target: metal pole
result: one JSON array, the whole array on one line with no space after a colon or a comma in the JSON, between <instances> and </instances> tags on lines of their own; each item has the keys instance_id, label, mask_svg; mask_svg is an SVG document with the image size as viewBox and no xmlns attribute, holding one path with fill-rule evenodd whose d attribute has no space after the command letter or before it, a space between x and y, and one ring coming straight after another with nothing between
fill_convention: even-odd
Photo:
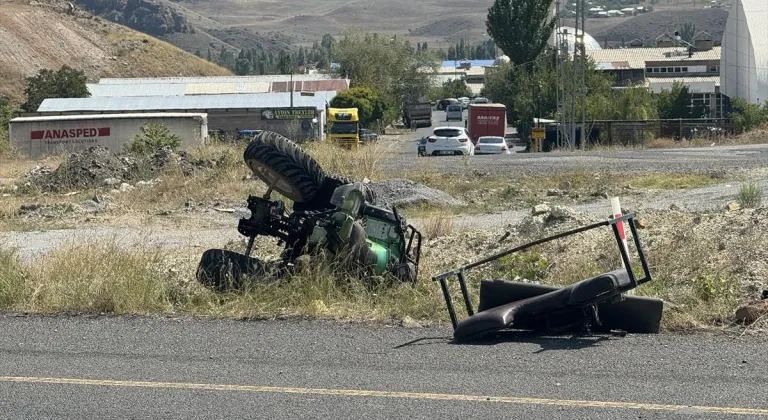
<instances>
[{"instance_id":1,"label":"metal pole","mask_svg":"<svg viewBox=\"0 0 768 420\"><path fill-rule=\"evenodd\" d=\"M294 104L293 91L294 93L293 78L293 72L291 69L290 78L290 109L291 115L293 110Z\"/></svg>"},{"instance_id":2,"label":"metal pole","mask_svg":"<svg viewBox=\"0 0 768 420\"><path fill-rule=\"evenodd\" d=\"M576 96L578 72L578 56L579 44L578 40L579 32L579 9L577 6L575 12L576 13L575 20L574 40L573 71L573 77L570 91L571 95L570 104L570 135L571 133L569 144L570 148L574 148L576 140L576 128L575 124L576 120Z\"/></svg>"},{"instance_id":3,"label":"metal pole","mask_svg":"<svg viewBox=\"0 0 768 420\"><path fill-rule=\"evenodd\" d=\"M586 49L584 41L586 32L585 29L585 20L586 10L585 6L586 0L581 0L582 35L581 49L582 63L582 79L580 87L581 91L582 106L581 115L581 123L582 149L585 149L587 135L585 132L586 108L586 94L587 90L586 81Z\"/></svg>"}]
</instances>

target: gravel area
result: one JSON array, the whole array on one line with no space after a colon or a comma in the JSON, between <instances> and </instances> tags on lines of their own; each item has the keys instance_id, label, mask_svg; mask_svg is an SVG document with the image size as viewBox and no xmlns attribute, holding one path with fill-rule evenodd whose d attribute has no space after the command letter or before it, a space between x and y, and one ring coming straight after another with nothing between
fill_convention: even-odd
<instances>
[{"instance_id":1,"label":"gravel area","mask_svg":"<svg viewBox=\"0 0 768 420\"><path fill-rule=\"evenodd\" d=\"M546 175L556 172L585 172L650 173L666 172L671 173L704 173L758 169L768 167L768 145L724 146L700 148L666 149L649 149L581 152L557 152L536 154L518 153L507 155L492 155L472 156L467 159L452 156L436 157L418 157L415 152L416 146L414 141L403 141L386 158L382 159L381 166L385 173L404 173L427 165L445 173L457 173L469 170L495 175Z\"/></svg>"},{"instance_id":2,"label":"gravel area","mask_svg":"<svg viewBox=\"0 0 768 420\"><path fill-rule=\"evenodd\" d=\"M378 205L411 206L416 205L427 204L440 206L463 205L463 202L442 191L405 179L391 179L385 181L372 183L371 187L376 192Z\"/></svg>"}]
</instances>

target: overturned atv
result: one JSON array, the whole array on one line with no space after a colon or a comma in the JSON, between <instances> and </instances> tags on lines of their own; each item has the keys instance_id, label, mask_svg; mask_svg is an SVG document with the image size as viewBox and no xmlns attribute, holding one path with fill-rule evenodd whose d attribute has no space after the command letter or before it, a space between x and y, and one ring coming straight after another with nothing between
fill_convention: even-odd
<instances>
[{"instance_id":1,"label":"overturned atv","mask_svg":"<svg viewBox=\"0 0 768 420\"><path fill-rule=\"evenodd\" d=\"M315 160L294 143L277 133L264 131L254 137L244 152L244 160L255 175L268 185L268 190L263 197L248 196L247 206L251 213L250 218L240 218L237 231L249 239L244 254L222 249L210 249L203 254L197 272L198 281L216 290L229 290L242 288L244 278L257 278L267 276L281 277L292 272L299 256L326 251L333 255L342 255L364 275L392 275L401 281L412 282L417 279L421 248L421 233L403 219L394 207L390 210L374 206L375 194L366 184L326 175ZM280 260L270 263L250 256L255 238L260 235L278 238L284 245ZM293 201L292 211L288 211L283 201L270 199L273 190Z\"/></svg>"}]
</instances>

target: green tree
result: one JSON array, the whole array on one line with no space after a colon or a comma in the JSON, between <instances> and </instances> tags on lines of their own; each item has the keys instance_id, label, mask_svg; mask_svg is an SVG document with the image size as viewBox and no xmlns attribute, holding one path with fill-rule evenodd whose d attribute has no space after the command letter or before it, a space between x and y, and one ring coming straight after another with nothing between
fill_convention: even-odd
<instances>
[{"instance_id":1,"label":"green tree","mask_svg":"<svg viewBox=\"0 0 768 420\"><path fill-rule=\"evenodd\" d=\"M678 31L681 39L689 43L693 43L696 32L695 24L691 23L684 23Z\"/></svg>"},{"instance_id":2,"label":"green tree","mask_svg":"<svg viewBox=\"0 0 768 420\"><path fill-rule=\"evenodd\" d=\"M555 26L555 18L550 18L549 13L552 1L544 0L494 0L493 4L488 11L486 26L487 32L501 49L510 59L512 63L519 64L527 63L536 59L545 50L549 38Z\"/></svg>"},{"instance_id":3,"label":"green tree","mask_svg":"<svg viewBox=\"0 0 768 420\"><path fill-rule=\"evenodd\" d=\"M443 83L440 89L440 98L453 98L468 97L472 96L472 92L463 79L457 78L446 81Z\"/></svg>"},{"instance_id":4,"label":"green tree","mask_svg":"<svg viewBox=\"0 0 768 420\"><path fill-rule=\"evenodd\" d=\"M170 147L173 151L180 146L183 139L179 136L171 133L167 126L163 124L148 124L140 127L140 134L136 135L134 139L125 146L126 152L142 155L150 155L154 153L159 149L165 147Z\"/></svg>"},{"instance_id":5,"label":"green tree","mask_svg":"<svg viewBox=\"0 0 768 420\"><path fill-rule=\"evenodd\" d=\"M329 105L333 107L344 108L358 108L359 117L362 125L369 126L376 121L383 118L388 106L381 96L379 92L374 89L360 87L348 89L338 94L330 101Z\"/></svg>"},{"instance_id":6,"label":"green tree","mask_svg":"<svg viewBox=\"0 0 768 420\"><path fill-rule=\"evenodd\" d=\"M10 145L8 129L11 118L12 119L21 111L14 106L5 98L0 97L0 154L7 153L11 149Z\"/></svg>"},{"instance_id":7,"label":"green tree","mask_svg":"<svg viewBox=\"0 0 768 420\"><path fill-rule=\"evenodd\" d=\"M428 53L417 54L407 43L394 37L383 37L375 34L347 31L344 36L333 49L333 55L340 65L340 71L351 79L352 87L367 87L381 92L382 97L389 105L384 120L394 120L400 113L403 101L428 95L438 64L436 58Z\"/></svg>"},{"instance_id":8,"label":"green tree","mask_svg":"<svg viewBox=\"0 0 768 420\"><path fill-rule=\"evenodd\" d=\"M277 66L277 70L279 74L291 74L295 72L294 65L293 61L289 53L281 52L278 62Z\"/></svg>"},{"instance_id":9,"label":"green tree","mask_svg":"<svg viewBox=\"0 0 768 420\"><path fill-rule=\"evenodd\" d=\"M22 107L26 112L35 112L43 101L48 98L81 98L90 97L90 93L87 88L87 79L85 73L79 70L73 69L65 65L56 71L45 69L41 70L34 76L29 77L25 79L26 83L25 93L26 97L26 101Z\"/></svg>"},{"instance_id":10,"label":"green tree","mask_svg":"<svg viewBox=\"0 0 768 420\"><path fill-rule=\"evenodd\" d=\"M697 106L692 105L692 98L688 87L680 82L674 82L670 90L663 89L657 96L657 100L659 117L663 119L677 119L700 118L706 115L707 107L703 105Z\"/></svg>"},{"instance_id":11,"label":"green tree","mask_svg":"<svg viewBox=\"0 0 768 420\"><path fill-rule=\"evenodd\" d=\"M244 75L248 75L252 73L252 67L251 63L247 57L245 50L241 50L237 59L235 66L235 73L242 76Z\"/></svg>"},{"instance_id":12,"label":"green tree","mask_svg":"<svg viewBox=\"0 0 768 420\"><path fill-rule=\"evenodd\" d=\"M760 127L768 122L768 101L761 108L759 105L751 103L742 98L735 98L731 100L731 110L729 114L734 128L737 133L742 133Z\"/></svg>"}]
</instances>

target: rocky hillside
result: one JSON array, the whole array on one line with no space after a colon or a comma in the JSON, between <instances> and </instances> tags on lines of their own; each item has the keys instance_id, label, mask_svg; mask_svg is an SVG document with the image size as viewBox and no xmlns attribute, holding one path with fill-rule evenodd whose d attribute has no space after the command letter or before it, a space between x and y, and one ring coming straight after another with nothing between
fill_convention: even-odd
<instances>
[{"instance_id":1,"label":"rocky hillside","mask_svg":"<svg viewBox=\"0 0 768 420\"><path fill-rule=\"evenodd\" d=\"M188 24L186 18L179 14L176 10L154 0L75 0L75 4L94 14L101 16L108 20L154 36L162 36L174 33L188 33L193 31Z\"/></svg>"},{"instance_id":2,"label":"rocky hillside","mask_svg":"<svg viewBox=\"0 0 768 420\"><path fill-rule=\"evenodd\" d=\"M18 102L23 100L24 78L44 68L56 69L65 64L84 71L90 80L96 81L101 77L134 77L228 75L229 71L186 52L165 42L78 10L73 13L69 11L68 2L60 0L0 0L0 94Z\"/></svg>"}]
</instances>

